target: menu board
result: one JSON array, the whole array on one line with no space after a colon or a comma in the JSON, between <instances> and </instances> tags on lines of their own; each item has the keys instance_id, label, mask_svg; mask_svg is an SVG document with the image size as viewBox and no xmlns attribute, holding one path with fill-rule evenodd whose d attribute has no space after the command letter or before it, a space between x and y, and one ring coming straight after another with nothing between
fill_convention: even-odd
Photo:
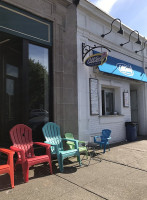
<instances>
[{"instance_id":1,"label":"menu board","mask_svg":"<svg viewBox=\"0 0 147 200\"><path fill-rule=\"evenodd\" d=\"M129 107L129 93L127 92L123 92L123 106L125 107Z\"/></svg>"},{"instance_id":2,"label":"menu board","mask_svg":"<svg viewBox=\"0 0 147 200\"><path fill-rule=\"evenodd\" d=\"M98 80L93 78L90 78L89 80L90 94L90 114L92 115L96 115L100 114L98 112Z\"/></svg>"}]
</instances>

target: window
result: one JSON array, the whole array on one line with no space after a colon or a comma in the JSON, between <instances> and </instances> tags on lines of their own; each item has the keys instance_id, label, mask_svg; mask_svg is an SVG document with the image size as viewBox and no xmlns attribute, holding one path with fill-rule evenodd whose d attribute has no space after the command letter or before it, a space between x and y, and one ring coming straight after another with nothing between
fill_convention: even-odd
<instances>
[{"instance_id":1,"label":"window","mask_svg":"<svg viewBox=\"0 0 147 200\"><path fill-rule=\"evenodd\" d=\"M112 89L102 88L102 115L113 115L114 111L114 90Z\"/></svg>"}]
</instances>

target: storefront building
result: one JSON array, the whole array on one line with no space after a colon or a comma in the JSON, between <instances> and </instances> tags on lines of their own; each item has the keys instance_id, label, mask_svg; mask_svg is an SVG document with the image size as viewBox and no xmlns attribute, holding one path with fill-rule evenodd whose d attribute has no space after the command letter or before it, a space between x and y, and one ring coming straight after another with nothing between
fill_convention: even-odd
<instances>
[{"instance_id":1,"label":"storefront building","mask_svg":"<svg viewBox=\"0 0 147 200\"><path fill-rule=\"evenodd\" d=\"M54 121L60 126L62 136L67 132L72 132L75 138L79 138L88 141L92 140L92 136L101 132L101 130L107 128L112 130L112 143L126 140L125 122L132 121L138 123L138 135L146 135L147 125L147 92L146 83L147 53L146 49L138 51L144 47L145 37L139 36L142 45L136 43L138 36L138 32L134 31L123 25L124 35L117 33L120 29L120 21L113 18L100 10L86 0L75 1L69 0L41 0L32 1L4 0L0 2L0 105L0 146L7 147L11 144L9 136L9 130L16 124L23 123L31 127L33 131L33 140L44 141L41 128L45 122ZM98 53L103 53L100 65L94 67L89 66L93 59L87 60L88 57ZM108 33L112 27L111 32L103 37L102 35ZM73 2L79 3L78 8ZM130 39L127 44L121 46L120 44L126 43Z\"/></svg>"},{"instance_id":2,"label":"storefront building","mask_svg":"<svg viewBox=\"0 0 147 200\"><path fill-rule=\"evenodd\" d=\"M62 133L70 131L77 135L78 131L78 127L77 86L77 70L76 63L77 59L76 48L76 7L71 0L36 0L34 5L34 1L5 0L0 2L0 98L0 146L6 147L10 145L9 131L15 124L23 123L31 127L33 131L33 140L44 140L41 129L42 125L48 121L53 121L60 125Z\"/></svg>"},{"instance_id":3,"label":"storefront building","mask_svg":"<svg viewBox=\"0 0 147 200\"><path fill-rule=\"evenodd\" d=\"M138 31L129 29L129 28L122 24L120 19L115 19L99 9L87 1L81 0L77 12L77 38L78 64L77 68L78 72L78 116L79 138L83 140L92 140L92 136L96 135L101 132L102 129L111 129L112 135L111 143L123 141L126 139L126 135L125 122L136 122L137 126L137 135L147 135L147 90L146 86L147 78L146 74L147 66L147 51L144 47L146 39L139 35ZM93 62L100 62L96 64Z\"/></svg>"}]
</instances>

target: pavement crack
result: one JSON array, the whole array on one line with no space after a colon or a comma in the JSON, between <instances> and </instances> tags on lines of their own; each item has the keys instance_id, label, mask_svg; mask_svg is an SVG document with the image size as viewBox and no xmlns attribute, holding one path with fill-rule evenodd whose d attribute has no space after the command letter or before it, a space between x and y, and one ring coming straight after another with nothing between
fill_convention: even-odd
<instances>
[{"instance_id":1,"label":"pavement crack","mask_svg":"<svg viewBox=\"0 0 147 200\"><path fill-rule=\"evenodd\" d=\"M134 151L135 150L136 151L143 152L147 152L147 150L144 150L136 148L124 147L127 149Z\"/></svg>"},{"instance_id":2,"label":"pavement crack","mask_svg":"<svg viewBox=\"0 0 147 200\"><path fill-rule=\"evenodd\" d=\"M91 194L95 194L94 195L99 197L105 200L110 200L94 192L79 185L71 181L56 174L55 176L56 176L74 185L75 185L84 190L91 193Z\"/></svg>"},{"instance_id":3,"label":"pavement crack","mask_svg":"<svg viewBox=\"0 0 147 200\"><path fill-rule=\"evenodd\" d=\"M110 160L102 158L104 159L101 160L105 160L104 161L113 163L121 165L127 167L141 171L146 172L147 172L147 170L141 169L142 168L133 167L133 166L122 163Z\"/></svg>"}]
</instances>

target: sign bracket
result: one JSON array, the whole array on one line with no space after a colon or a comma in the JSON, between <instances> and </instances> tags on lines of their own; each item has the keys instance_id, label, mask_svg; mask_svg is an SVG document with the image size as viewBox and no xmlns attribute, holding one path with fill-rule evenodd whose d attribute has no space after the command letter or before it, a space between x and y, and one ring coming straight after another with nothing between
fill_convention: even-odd
<instances>
[{"instance_id":1,"label":"sign bracket","mask_svg":"<svg viewBox=\"0 0 147 200\"><path fill-rule=\"evenodd\" d=\"M110 52L112 51L108 48L102 45L98 46L94 45L92 48L90 45L86 45L85 43L82 43L82 61L83 61L86 55L92 50L98 48L102 48L100 49L104 48L108 50Z\"/></svg>"}]
</instances>

